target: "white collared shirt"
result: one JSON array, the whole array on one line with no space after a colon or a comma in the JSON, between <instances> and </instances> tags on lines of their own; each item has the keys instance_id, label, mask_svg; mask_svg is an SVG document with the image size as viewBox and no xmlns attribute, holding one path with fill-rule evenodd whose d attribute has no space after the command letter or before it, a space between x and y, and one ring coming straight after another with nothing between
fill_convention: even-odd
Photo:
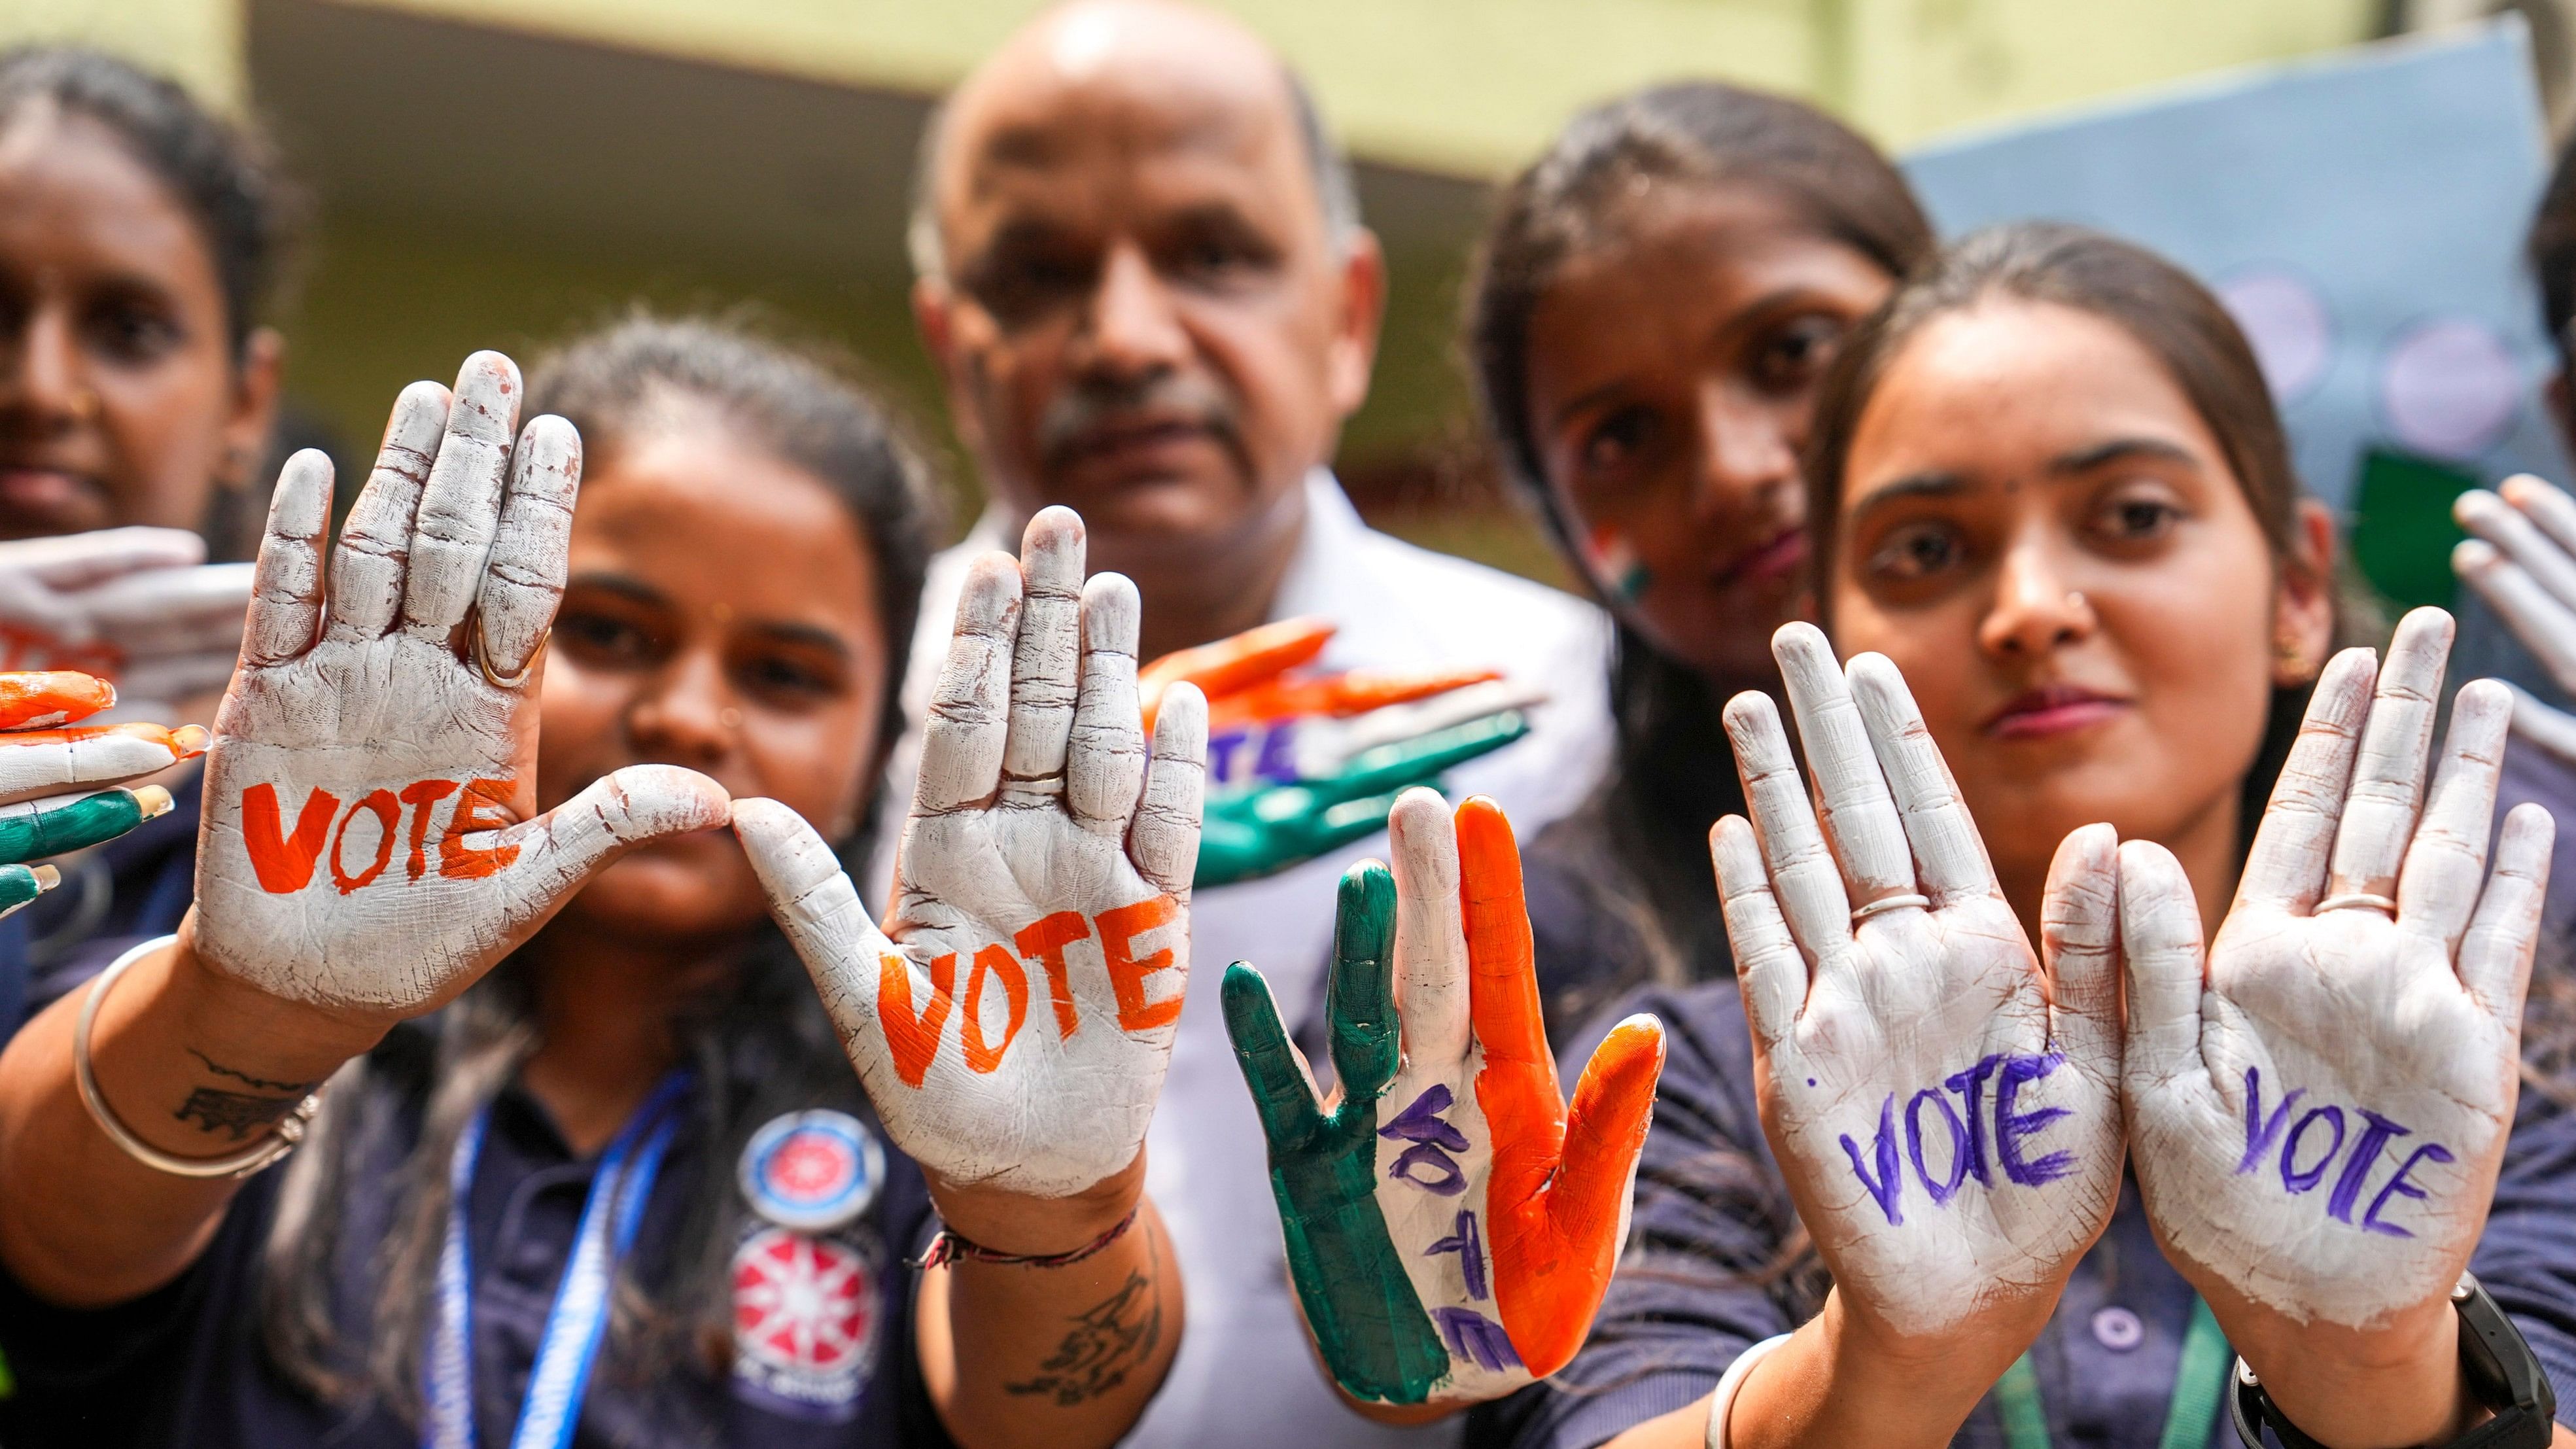
<instances>
[{"instance_id":1,"label":"white collared shirt","mask_svg":"<svg viewBox=\"0 0 2576 1449\"><path fill-rule=\"evenodd\" d=\"M1170 1070L1148 1140L1148 1186L1173 1234L1187 1281L1187 1326L1179 1359L1129 1443L1136 1446L1273 1445L1286 1449L1454 1441L1455 1422L1405 1432L1370 1423L1341 1405L1316 1367L1289 1289L1262 1132L1224 1030L1217 990L1226 963L1246 959L1263 971L1293 1034L1304 1039L1323 1002L1338 876L1352 863L1389 852L1383 831L1276 875L1193 893L1191 975ZM1587 797L1607 763L1613 733L1607 707L1609 623L1597 609L1562 592L1461 559L1424 550L1367 527L1331 475L1320 468L1307 477L1304 530L1269 617L1323 617L1339 627L1318 663L1328 669L1494 668L1549 691L1522 740L1446 775L1453 799L1484 793L1500 802L1524 841ZM990 510L960 544L936 557L928 573L903 697L908 731L893 753L878 856L862 898L881 903L919 757L918 727L948 648L965 567L981 551L1015 548L1003 520Z\"/></svg>"}]
</instances>

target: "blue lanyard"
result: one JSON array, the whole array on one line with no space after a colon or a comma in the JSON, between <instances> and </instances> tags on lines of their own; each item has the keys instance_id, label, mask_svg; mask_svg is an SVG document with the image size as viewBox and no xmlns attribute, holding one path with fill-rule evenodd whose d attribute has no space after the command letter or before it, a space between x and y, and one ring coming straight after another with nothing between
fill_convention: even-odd
<instances>
[{"instance_id":1,"label":"blue lanyard","mask_svg":"<svg viewBox=\"0 0 2576 1449\"><path fill-rule=\"evenodd\" d=\"M661 1081L599 1157L574 1243L545 1324L511 1443L513 1449L565 1449L572 1442L583 1394L605 1331L615 1267L631 1247L680 1115L674 1107L691 1082L688 1072L678 1070ZM430 1331L423 1373L423 1449L473 1449L477 1442L473 1386L472 1270L468 1227L470 1192L491 1116L488 1104L468 1124L458 1141L450 1166L451 1205L436 1280L437 1315Z\"/></svg>"}]
</instances>

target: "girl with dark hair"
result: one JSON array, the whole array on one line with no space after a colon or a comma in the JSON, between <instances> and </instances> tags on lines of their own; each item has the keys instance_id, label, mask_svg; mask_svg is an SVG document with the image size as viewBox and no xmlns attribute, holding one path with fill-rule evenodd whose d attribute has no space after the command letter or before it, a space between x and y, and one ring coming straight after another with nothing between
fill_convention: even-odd
<instances>
[{"instance_id":1,"label":"girl with dark hair","mask_svg":"<svg viewBox=\"0 0 2576 1449\"><path fill-rule=\"evenodd\" d=\"M269 322L287 271L300 200L259 133L211 114L176 85L93 50L39 45L0 52L0 668L76 668L112 679L124 714L206 724L234 665L250 582L247 562L195 568L207 559L246 560L256 543L285 346ZM172 930L187 899L197 799L194 774L168 779L179 808L124 839L66 863L71 884L0 930L0 1035L17 1028L25 997L60 989L52 973L91 971L135 939Z\"/></svg>"},{"instance_id":2,"label":"girl with dark hair","mask_svg":"<svg viewBox=\"0 0 2576 1449\"><path fill-rule=\"evenodd\" d=\"M1798 101L1708 81L1651 88L1581 115L1507 191L1489 232L1467 309L1467 351L1507 474L1617 622L1612 698L1619 733L1615 766L1592 806L1538 836L1526 861L1541 973L1557 1040L1621 990L1648 980L1676 984L1726 973L1725 945L1706 871L1691 865L1712 822L1740 805L1717 724L1717 704L1740 688L1779 688L1763 640L1806 609L1806 504L1797 469L1818 380L1843 338L1933 246L1932 231L1900 175L1865 139Z\"/></svg>"},{"instance_id":3,"label":"girl with dark hair","mask_svg":"<svg viewBox=\"0 0 2576 1449\"><path fill-rule=\"evenodd\" d=\"M1716 872L1740 977L1636 1001L1667 1023L1671 1048L1639 1181L1633 1240L1590 1343L1556 1384L1522 1395L1485 1424L1495 1437L1542 1445L2233 1445L2225 1397L2328 1445L2444 1444L2493 1417L2519 1417L2510 1443L2576 1442L2472 1371L2462 1312L2491 1301L2559 1382L2576 1381L2576 1266L2563 1225L2576 1130L2557 1093L2517 1093L2518 1036L2551 834L2545 811L2515 810L2486 861L2508 696L2490 681L2462 689L2435 772L2427 764L2450 622L2428 609L2402 623L2382 669L2365 649L2335 655L2328 521L2299 494L2252 351L2205 288L2146 251L2076 228L2025 225L1950 246L1846 341L1819 393L1807 466L1817 606L1833 641L1798 623L1775 639L1807 758L1800 770L1768 695L1739 694L1724 716L1753 808L1713 832ZM2491 1298L2452 1291L2468 1267ZM2260 1395L2230 1378L2241 1353Z\"/></svg>"},{"instance_id":4,"label":"girl with dark hair","mask_svg":"<svg viewBox=\"0 0 2576 1449\"><path fill-rule=\"evenodd\" d=\"M517 371L493 353L471 359L456 389L408 389L323 584L329 469L303 453L280 479L243 665L215 729L196 903L176 936L145 943L36 1019L0 1059L0 1175L47 1186L0 1202L0 1341L17 1379L0 1419L9 1442L328 1445L1109 1443L1135 1419L1177 1344L1180 1297L1166 1237L1141 1187L1140 1121L1106 1111L1052 1124L1031 1103L1100 1107L1079 1049L1125 1048L1148 1114L1170 1035L1100 1020L1104 998L1159 998L1186 970L1186 885L1130 908L1125 948L1137 981L1101 977L1112 912L1012 923L986 897L1066 856L1040 825L1066 811L1021 804L1008 838L954 841L995 811L941 793L972 780L927 762L891 939L875 934L834 860L860 854L933 528L919 474L877 409L822 367L709 323L633 320L575 343L537 370L516 449ZM1092 747L1137 761L1132 588L1107 575L1082 588L1080 523L1058 510L1032 526L1024 652L1083 680L1067 796L1101 819L1063 829L1158 863L1195 842L1197 694L1171 699L1135 845L1106 818L1139 795L1086 777ZM941 695L1036 747L1011 683L1021 565L983 559ZM1015 1152L988 1099L1007 1083L1017 1120L1047 1126L1056 1175L1014 1179L972 1155ZM232 1189L225 1158L252 1172L301 1141L287 1164ZM1043 914L1061 893L1035 880L1009 899ZM1085 879L1145 890L1120 858ZM1053 608L1068 572L1085 608Z\"/></svg>"}]
</instances>

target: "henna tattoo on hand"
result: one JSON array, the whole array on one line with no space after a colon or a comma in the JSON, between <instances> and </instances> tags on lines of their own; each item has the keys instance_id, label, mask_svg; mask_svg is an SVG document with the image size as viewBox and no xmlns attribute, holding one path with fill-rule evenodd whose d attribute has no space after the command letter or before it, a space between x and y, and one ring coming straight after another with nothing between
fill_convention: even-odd
<instances>
[{"instance_id":1,"label":"henna tattoo on hand","mask_svg":"<svg viewBox=\"0 0 2576 1449\"><path fill-rule=\"evenodd\" d=\"M179 1121L197 1123L206 1133L228 1130L232 1141L241 1142L257 1131L271 1129L301 1103L303 1095L272 1097L230 1092L201 1087L194 1090L173 1116Z\"/></svg>"},{"instance_id":2,"label":"henna tattoo on hand","mask_svg":"<svg viewBox=\"0 0 2576 1449\"><path fill-rule=\"evenodd\" d=\"M1160 1282L1137 1269L1112 1296L1068 1319L1074 1325L1032 1379L1003 1385L1007 1394L1051 1396L1058 1407L1073 1407L1097 1398L1119 1387L1133 1370L1152 1359L1160 1339L1162 1316Z\"/></svg>"},{"instance_id":3,"label":"henna tattoo on hand","mask_svg":"<svg viewBox=\"0 0 2576 1449\"><path fill-rule=\"evenodd\" d=\"M300 1097L313 1091L320 1085L319 1081L297 1082L264 1079L217 1063L205 1054L191 1047L189 1051L211 1072L264 1090L295 1093Z\"/></svg>"}]
</instances>

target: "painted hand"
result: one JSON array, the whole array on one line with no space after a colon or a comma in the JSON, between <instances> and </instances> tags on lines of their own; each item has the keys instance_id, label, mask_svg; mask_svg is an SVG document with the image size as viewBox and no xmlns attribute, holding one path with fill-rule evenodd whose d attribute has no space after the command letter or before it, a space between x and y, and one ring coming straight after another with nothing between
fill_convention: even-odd
<instances>
[{"instance_id":1,"label":"painted hand","mask_svg":"<svg viewBox=\"0 0 2576 1449\"><path fill-rule=\"evenodd\" d=\"M1210 802L1194 883L1200 886L1218 885L1272 874L1384 829L1397 798L1407 789L1432 784L1446 770L1509 745L1528 732L1526 718L1515 708L1504 708L1413 736L1367 746L1334 763L1320 765L1329 773L1236 789ZM1489 686L1477 685L1457 692L1470 695Z\"/></svg>"},{"instance_id":2,"label":"painted hand","mask_svg":"<svg viewBox=\"0 0 2576 1449\"><path fill-rule=\"evenodd\" d=\"M80 534L0 543L0 666L16 669L85 671L117 683L130 710L158 713L179 700L221 688L233 673L250 596L251 565L203 565L204 543L195 533L175 528L125 527Z\"/></svg>"},{"instance_id":3,"label":"painted hand","mask_svg":"<svg viewBox=\"0 0 2576 1449\"><path fill-rule=\"evenodd\" d=\"M1787 624L1773 640L1822 806L1822 827L1768 696L1739 694L1724 712L1755 823L1729 816L1712 832L1714 863L1753 1038L1757 1093L1770 1142L1846 1306L1907 1337L1944 1333L1991 1309L2053 1293L2111 1217L2122 1173L2116 968L2111 950L2114 842L2106 825L2076 831L2059 850L2043 903L2046 975L1997 884L1980 837L1900 674L1882 655L1862 654L1838 671L1824 636L1810 625Z\"/></svg>"},{"instance_id":4,"label":"painted hand","mask_svg":"<svg viewBox=\"0 0 2576 1449\"><path fill-rule=\"evenodd\" d=\"M1070 1197L1126 1168L1138 1154L1168 1065L1189 964L1188 908L1203 778L1204 706L1194 687L1167 695L1147 759L1134 684L1139 605L1133 584L1115 573L1085 580L1081 520L1061 507L1041 511L1028 527L1020 562L993 553L975 561L961 594L952 645L928 711L916 798L899 847L893 912L880 932L826 844L804 821L773 801L740 801L734 823L779 919L810 969L877 1110L900 1146L941 1179L1041 1197Z\"/></svg>"},{"instance_id":5,"label":"painted hand","mask_svg":"<svg viewBox=\"0 0 2576 1449\"><path fill-rule=\"evenodd\" d=\"M1480 796L1451 816L1437 794L1417 788L1396 804L1391 821L1396 872L1367 861L1343 877L1328 1025L1342 1097L1324 1108L1258 971L1237 962L1223 981L1226 1024L1262 1117L1293 1277L1309 1324L1332 1375L1354 1397L1391 1403L1472 1402L1497 1398L1561 1368L1584 1342L1626 1235L1630 1196L1664 1050L1660 1025L1644 1015L1619 1023L1586 1066L1568 1113L1544 1033L1516 846L1501 810Z\"/></svg>"},{"instance_id":6,"label":"painted hand","mask_svg":"<svg viewBox=\"0 0 2576 1449\"><path fill-rule=\"evenodd\" d=\"M539 417L511 447L520 391L517 368L496 353L468 358L455 391L415 383L397 402L376 467L350 515L331 563L327 612L321 550L331 502L331 468L319 452L298 453L283 470L269 516L238 672L219 710L207 772L192 938L202 960L281 998L396 1017L418 1014L450 1000L534 931L595 872L632 845L725 823L729 801L714 781L671 766L620 769L541 817L533 809L538 710L528 689L564 580L581 445L569 423Z\"/></svg>"},{"instance_id":7,"label":"painted hand","mask_svg":"<svg viewBox=\"0 0 2576 1449\"><path fill-rule=\"evenodd\" d=\"M2516 1102L2519 1026L2553 833L2548 812L2527 804L2508 815L2491 876L2485 858L2510 700L2502 685L2480 680L2459 691L2444 755L2426 799L2426 760L2452 623L2440 610L2418 609L2400 623L2384 670L2362 648L2343 652L2324 670L2204 969L2199 908L2176 860L2156 844L2131 841L2120 848L2120 927L2130 975L2124 1093L2139 1184L2158 1236L2205 1293L2248 1297L2297 1321L2364 1327L2449 1292L2479 1238Z\"/></svg>"},{"instance_id":8,"label":"painted hand","mask_svg":"<svg viewBox=\"0 0 2576 1449\"><path fill-rule=\"evenodd\" d=\"M1502 748L1528 732L1524 710L1545 696L1487 670L1288 674L1319 656L1336 629L1322 620L1296 618L1157 659L1139 675L1149 729L1162 691L1179 681L1197 684L1209 698L1210 722L1207 819L1194 884L1205 887L1273 874L1383 829L1396 797L1409 787L1433 783L1442 771Z\"/></svg>"},{"instance_id":9,"label":"painted hand","mask_svg":"<svg viewBox=\"0 0 2576 1449\"><path fill-rule=\"evenodd\" d=\"M2497 493L2481 489L2463 492L2454 503L2455 518L2475 536L2454 547L2453 570L2480 594L2547 670L2562 690L2576 695L2576 499L2531 475L2506 479ZM2576 763L2576 717L2513 689L2512 731L2565 762Z\"/></svg>"},{"instance_id":10,"label":"painted hand","mask_svg":"<svg viewBox=\"0 0 2576 1449\"><path fill-rule=\"evenodd\" d=\"M24 863L105 842L172 808L170 792L159 787L83 789L148 775L203 752L207 732L192 726L173 733L155 726L79 727L75 723L115 704L117 692L103 680L73 672L0 672L0 917L5 917L60 882L57 870Z\"/></svg>"}]
</instances>

